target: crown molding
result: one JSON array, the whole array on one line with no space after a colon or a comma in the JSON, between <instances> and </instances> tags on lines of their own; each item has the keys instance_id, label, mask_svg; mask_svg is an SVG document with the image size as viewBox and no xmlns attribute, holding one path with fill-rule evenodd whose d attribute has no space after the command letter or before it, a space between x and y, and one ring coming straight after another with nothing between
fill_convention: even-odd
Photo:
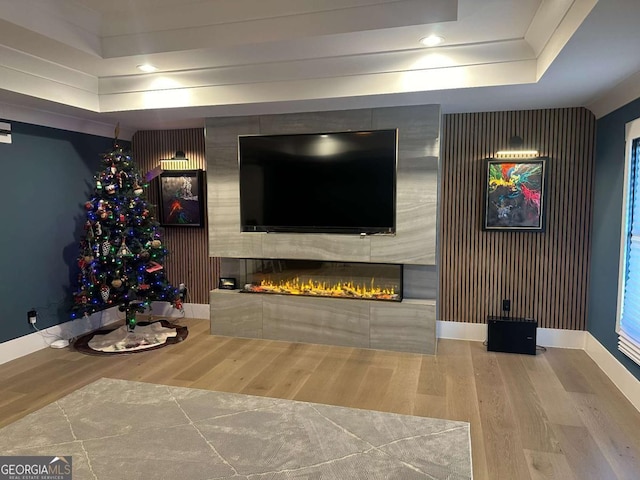
<instances>
[{"instance_id":1,"label":"crown molding","mask_svg":"<svg viewBox=\"0 0 640 480\"><path fill-rule=\"evenodd\" d=\"M16 105L4 103L0 103L0 118L7 121L14 121L75 132L111 138L113 137L115 127L113 123L104 123L52 112ZM136 130L121 125L119 132L119 139L130 141Z\"/></svg>"}]
</instances>

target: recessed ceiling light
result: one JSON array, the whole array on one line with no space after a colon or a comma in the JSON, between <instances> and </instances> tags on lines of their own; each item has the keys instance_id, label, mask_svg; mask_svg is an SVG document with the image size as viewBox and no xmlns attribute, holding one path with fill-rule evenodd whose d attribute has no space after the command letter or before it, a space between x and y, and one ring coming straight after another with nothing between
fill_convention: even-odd
<instances>
[{"instance_id":1,"label":"recessed ceiling light","mask_svg":"<svg viewBox=\"0 0 640 480\"><path fill-rule=\"evenodd\" d=\"M443 43L445 39L441 36L435 35L430 35L421 39L420 38L420 43L425 46L427 47L431 47L439 45Z\"/></svg>"},{"instance_id":2,"label":"recessed ceiling light","mask_svg":"<svg viewBox=\"0 0 640 480\"><path fill-rule=\"evenodd\" d=\"M137 69L145 73L150 73L154 72L158 70L158 68L153 65L144 63L146 64L137 65Z\"/></svg>"}]
</instances>

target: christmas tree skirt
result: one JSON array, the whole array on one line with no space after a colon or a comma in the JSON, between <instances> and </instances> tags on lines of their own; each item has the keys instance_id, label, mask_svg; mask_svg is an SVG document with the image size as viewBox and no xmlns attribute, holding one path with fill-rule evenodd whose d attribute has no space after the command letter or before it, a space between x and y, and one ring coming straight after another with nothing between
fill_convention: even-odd
<instances>
[{"instance_id":1,"label":"christmas tree skirt","mask_svg":"<svg viewBox=\"0 0 640 480\"><path fill-rule=\"evenodd\" d=\"M128 354L156 349L183 341L188 335L187 327L172 324L166 320L151 322L140 322L132 332L124 325L112 330L100 330L81 337L74 343L74 348L83 353L94 355L107 355Z\"/></svg>"}]
</instances>

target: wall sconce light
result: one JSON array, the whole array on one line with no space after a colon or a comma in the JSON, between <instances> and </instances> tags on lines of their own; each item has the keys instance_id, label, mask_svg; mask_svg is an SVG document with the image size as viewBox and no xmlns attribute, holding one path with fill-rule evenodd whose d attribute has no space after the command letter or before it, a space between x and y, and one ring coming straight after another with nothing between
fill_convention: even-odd
<instances>
[{"instance_id":1,"label":"wall sconce light","mask_svg":"<svg viewBox=\"0 0 640 480\"><path fill-rule=\"evenodd\" d=\"M164 171L166 166L168 166L170 170L172 166L181 166L188 161L183 151L177 150L172 158L160 160L160 165L154 168L145 174L145 178L148 182L158 176Z\"/></svg>"},{"instance_id":2,"label":"wall sconce light","mask_svg":"<svg viewBox=\"0 0 640 480\"><path fill-rule=\"evenodd\" d=\"M524 142L522 138L518 136L511 136L509 143L509 150L503 150L496 152L494 158L499 159L514 159L533 158L539 156L539 152L536 150L523 150L523 144Z\"/></svg>"},{"instance_id":3,"label":"wall sconce light","mask_svg":"<svg viewBox=\"0 0 640 480\"><path fill-rule=\"evenodd\" d=\"M183 151L177 150L172 158L168 159L162 159L161 162L187 162L189 158L186 158L185 154Z\"/></svg>"}]
</instances>

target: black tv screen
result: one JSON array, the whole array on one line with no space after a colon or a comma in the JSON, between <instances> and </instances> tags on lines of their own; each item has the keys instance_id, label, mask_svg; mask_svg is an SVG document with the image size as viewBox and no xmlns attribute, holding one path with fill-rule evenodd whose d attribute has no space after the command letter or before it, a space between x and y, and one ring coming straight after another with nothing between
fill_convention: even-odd
<instances>
[{"instance_id":1,"label":"black tv screen","mask_svg":"<svg viewBox=\"0 0 640 480\"><path fill-rule=\"evenodd\" d=\"M369 234L395 234L396 165L397 161L397 130L374 130L365 131L312 134L239 136L240 196L241 230L245 232L283 232Z\"/></svg>"}]
</instances>

